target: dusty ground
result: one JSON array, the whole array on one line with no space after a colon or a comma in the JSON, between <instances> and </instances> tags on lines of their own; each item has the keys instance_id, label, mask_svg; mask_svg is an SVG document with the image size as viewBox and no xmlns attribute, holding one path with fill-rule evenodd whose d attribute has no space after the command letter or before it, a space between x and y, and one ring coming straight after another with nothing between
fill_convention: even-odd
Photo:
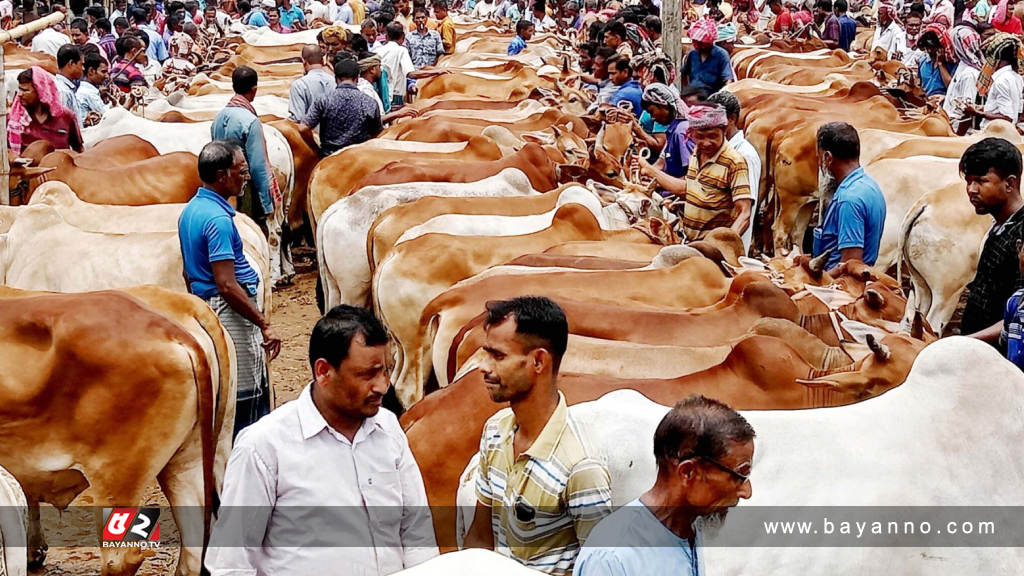
<instances>
[{"instance_id":1,"label":"dusty ground","mask_svg":"<svg viewBox=\"0 0 1024 576\"><path fill-rule=\"evenodd\" d=\"M307 356L309 334L319 316L314 295L316 273L307 271L296 276L294 284L275 291L271 320L283 342L281 354L271 365L271 377L278 405L295 398L310 378ZM51 509L43 511L44 525L51 546L43 571L33 573L51 576L90 576L100 573L100 549L83 547L71 548L59 548L52 544L62 539L66 542L72 540L87 541L96 530L79 516L67 513L57 518L56 512ZM149 556L137 573L141 576L165 576L173 573L177 558L177 535L166 508L161 517L161 541L171 545L154 552L146 552ZM167 502L153 485L145 505L166 506ZM89 505L80 497L73 505ZM298 269L310 270L308 265Z\"/></svg>"}]
</instances>

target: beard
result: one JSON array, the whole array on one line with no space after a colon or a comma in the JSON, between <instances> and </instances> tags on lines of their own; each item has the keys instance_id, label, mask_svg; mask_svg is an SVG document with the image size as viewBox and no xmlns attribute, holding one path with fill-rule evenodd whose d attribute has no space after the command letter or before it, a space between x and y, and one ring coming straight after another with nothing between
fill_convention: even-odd
<instances>
[{"instance_id":1,"label":"beard","mask_svg":"<svg viewBox=\"0 0 1024 576\"><path fill-rule=\"evenodd\" d=\"M823 167L819 166L818 173L818 188L821 200L826 202L830 200L836 191L839 185L834 175L828 170Z\"/></svg>"},{"instance_id":2,"label":"beard","mask_svg":"<svg viewBox=\"0 0 1024 576\"><path fill-rule=\"evenodd\" d=\"M724 524L728 513L728 509L722 509L706 515L699 516L694 522L694 527L700 531L705 538L713 539L718 535Z\"/></svg>"}]
</instances>

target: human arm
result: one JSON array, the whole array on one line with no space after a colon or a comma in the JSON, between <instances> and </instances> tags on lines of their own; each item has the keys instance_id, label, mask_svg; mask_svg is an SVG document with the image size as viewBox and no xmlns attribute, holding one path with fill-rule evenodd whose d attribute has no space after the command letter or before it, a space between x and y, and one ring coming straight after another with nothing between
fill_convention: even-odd
<instances>
[{"instance_id":1,"label":"human arm","mask_svg":"<svg viewBox=\"0 0 1024 576\"><path fill-rule=\"evenodd\" d=\"M270 169L263 132L262 126L258 118L254 118L248 129L245 141L245 156L249 166L251 181L254 189L258 191L261 207L267 214L274 210L274 202L271 191L272 187L271 179L274 177Z\"/></svg>"},{"instance_id":2,"label":"human arm","mask_svg":"<svg viewBox=\"0 0 1024 576\"><path fill-rule=\"evenodd\" d=\"M580 545L584 545L591 531L598 522L612 511L612 501L609 471L604 463L594 458L585 458L574 466L567 481L565 490L568 513L573 519L576 535Z\"/></svg>"},{"instance_id":3,"label":"human arm","mask_svg":"<svg viewBox=\"0 0 1024 576\"><path fill-rule=\"evenodd\" d=\"M635 118L632 123L632 127L634 139L640 141L640 143L655 152L660 152L665 145L666 137L665 133L661 133L649 134Z\"/></svg>"},{"instance_id":4,"label":"human arm","mask_svg":"<svg viewBox=\"0 0 1024 576\"><path fill-rule=\"evenodd\" d=\"M1003 322L1002 320L989 327L974 333L966 336L983 341L990 344L996 345L999 341L1003 326Z\"/></svg>"},{"instance_id":5,"label":"human arm","mask_svg":"<svg viewBox=\"0 0 1024 576\"><path fill-rule=\"evenodd\" d=\"M937 65L940 73L940 77L944 85L947 86L952 82L952 74L949 70L946 64L946 58L941 52L937 60Z\"/></svg>"},{"instance_id":6,"label":"human arm","mask_svg":"<svg viewBox=\"0 0 1024 576\"><path fill-rule=\"evenodd\" d=\"M276 464L268 465L267 458L256 450L256 440L244 429L237 438L226 468L223 487L220 493L220 513L213 528L206 558L206 567L212 576L254 576L258 575L257 558L263 543L271 514L276 504L276 491L277 475Z\"/></svg>"},{"instance_id":7,"label":"human arm","mask_svg":"<svg viewBox=\"0 0 1024 576\"><path fill-rule=\"evenodd\" d=\"M735 210L735 218L730 228L738 235L742 236L749 226L751 220L753 199L749 181L749 174L746 159L734 166L731 180L731 197Z\"/></svg>"},{"instance_id":8,"label":"human arm","mask_svg":"<svg viewBox=\"0 0 1024 576\"><path fill-rule=\"evenodd\" d=\"M402 109L383 115L381 119L381 124L386 125L390 124L399 119L409 117L415 117L419 115L419 112L413 108L409 107L403 107Z\"/></svg>"},{"instance_id":9,"label":"human arm","mask_svg":"<svg viewBox=\"0 0 1024 576\"><path fill-rule=\"evenodd\" d=\"M307 98L308 93L303 83L295 82L291 86L289 92L288 107L289 117L292 121L299 122L303 120L305 115L310 109Z\"/></svg>"},{"instance_id":10,"label":"human arm","mask_svg":"<svg viewBox=\"0 0 1024 576\"><path fill-rule=\"evenodd\" d=\"M669 175L662 170L664 163L663 158L659 158L659 161L653 166L641 157L639 162L642 171L653 178L667 191L678 197L685 198L687 185L686 180L681 178L677 178ZM661 167L657 166L660 162Z\"/></svg>"},{"instance_id":11,"label":"human arm","mask_svg":"<svg viewBox=\"0 0 1024 576\"><path fill-rule=\"evenodd\" d=\"M403 549L403 564L406 569L413 567L439 555L438 548L434 532L433 522L421 473L409 446L407 437L400 430L396 433L401 434L401 454L398 466L398 472L402 495L402 517L400 525L401 544ZM397 421L395 421L395 429L399 428Z\"/></svg>"},{"instance_id":12,"label":"human arm","mask_svg":"<svg viewBox=\"0 0 1024 576\"><path fill-rule=\"evenodd\" d=\"M269 353L271 361L279 355L282 343L265 317L249 299L249 295L241 286L236 279L233 260L210 261L219 294L227 302L229 306L260 329L264 339L262 346Z\"/></svg>"},{"instance_id":13,"label":"human arm","mask_svg":"<svg viewBox=\"0 0 1024 576\"><path fill-rule=\"evenodd\" d=\"M84 140L81 131L81 127L77 121L71 124L69 131L69 138L68 136L69 147L76 152L80 153L84 152Z\"/></svg>"},{"instance_id":14,"label":"human arm","mask_svg":"<svg viewBox=\"0 0 1024 576\"><path fill-rule=\"evenodd\" d=\"M752 200L748 198L749 199L739 200L734 203L736 214L735 220L730 228L738 235L742 236L746 231L750 224L752 212Z\"/></svg>"},{"instance_id":15,"label":"human arm","mask_svg":"<svg viewBox=\"0 0 1024 576\"><path fill-rule=\"evenodd\" d=\"M834 276L838 276L841 271L843 263L852 260L863 261L863 248L846 248L844 249L840 249L840 260L838 265L827 271L828 274Z\"/></svg>"},{"instance_id":16,"label":"human arm","mask_svg":"<svg viewBox=\"0 0 1024 576\"><path fill-rule=\"evenodd\" d=\"M321 99L315 100L309 108L301 122L311 129L315 129L322 121L324 110L324 100L322 97Z\"/></svg>"},{"instance_id":17,"label":"human arm","mask_svg":"<svg viewBox=\"0 0 1024 576\"><path fill-rule=\"evenodd\" d=\"M464 541L463 548L480 548L494 550L494 538L492 524L492 508L494 500L494 496L488 475L487 445L486 441L487 427L481 437L479 455L477 463L475 493L477 499L473 521L469 528Z\"/></svg>"}]
</instances>

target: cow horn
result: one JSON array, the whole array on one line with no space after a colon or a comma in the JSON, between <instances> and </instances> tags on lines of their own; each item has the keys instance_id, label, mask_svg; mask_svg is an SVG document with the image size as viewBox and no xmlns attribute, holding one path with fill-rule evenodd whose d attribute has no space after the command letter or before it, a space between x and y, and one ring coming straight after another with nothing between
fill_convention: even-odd
<instances>
[{"instance_id":1,"label":"cow horn","mask_svg":"<svg viewBox=\"0 0 1024 576\"><path fill-rule=\"evenodd\" d=\"M891 357L891 352L888 346L879 341L878 342L873 335L869 334L866 337L867 344L872 353L873 353L878 361L888 361Z\"/></svg>"},{"instance_id":2,"label":"cow horn","mask_svg":"<svg viewBox=\"0 0 1024 576\"><path fill-rule=\"evenodd\" d=\"M827 250L817 257L811 259L808 265L808 269L815 274L822 274L831 255L832 251L831 249Z\"/></svg>"},{"instance_id":3,"label":"cow horn","mask_svg":"<svg viewBox=\"0 0 1024 576\"><path fill-rule=\"evenodd\" d=\"M915 339L919 340L923 340L924 332L924 319L920 310L915 310L910 336Z\"/></svg>"},{"instance_id":4,"label":"cow horn","mask_svg":"<svg viewBox=\"0 0 1024 576\"><path fill-rule=\"evenodd\" d=\"M884 296L878 291L874 289L868 289L865 293L865 300L869 307L876 309L880 309L885 303Z\"/></svg>"}]
</instances>

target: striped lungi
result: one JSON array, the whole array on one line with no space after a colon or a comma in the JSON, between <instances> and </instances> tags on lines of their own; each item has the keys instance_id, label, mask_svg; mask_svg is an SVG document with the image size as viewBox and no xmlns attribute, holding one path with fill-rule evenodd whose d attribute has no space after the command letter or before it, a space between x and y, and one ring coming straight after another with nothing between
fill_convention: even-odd
<instances>
[{"instance_id":1,"label":"striped lungi","mask_svg":"<svg viewBox=\"0 0 1024 576\"><path fill-rule=\"evenodd\" d=\"M270 402L271 394L266 353L262 346L263 338L261 330L231 307L219 294L206 300L232 338L236 352L237 384L235 434L242 429L270 412ZM256 307L256 296L249 296L250 302Z\"/></svg>"}]
</instances>

